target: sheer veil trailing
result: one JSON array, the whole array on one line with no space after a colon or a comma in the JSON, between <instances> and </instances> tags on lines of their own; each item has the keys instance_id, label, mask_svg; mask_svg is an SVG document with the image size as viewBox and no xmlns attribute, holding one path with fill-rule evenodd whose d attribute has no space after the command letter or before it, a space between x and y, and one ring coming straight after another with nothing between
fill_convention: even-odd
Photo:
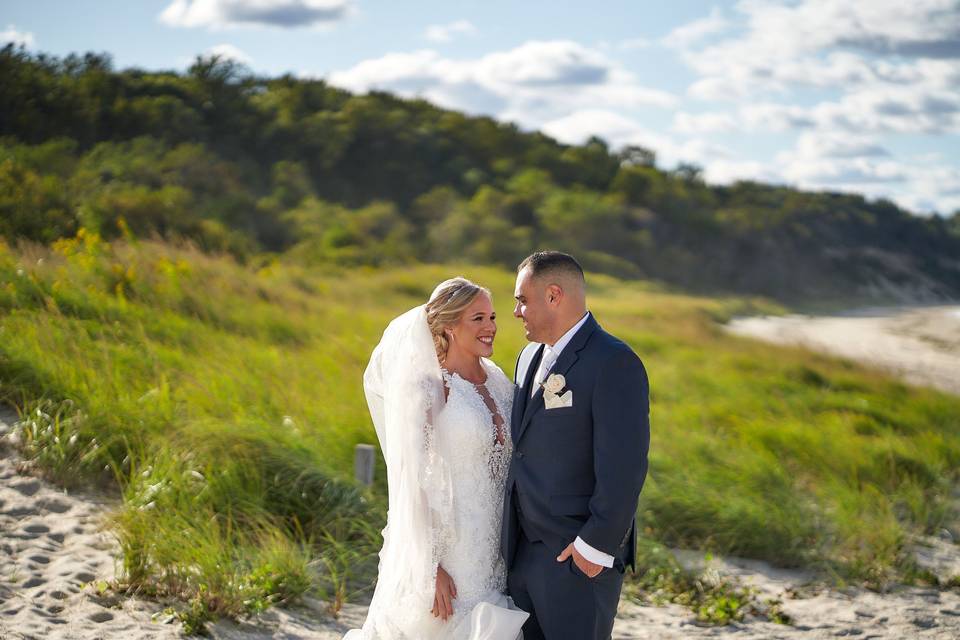
<instances>
[{"instance_id":1,"label":"sheer veil trailing","mask_svg":"<svg viewBox=\"0 0 960 640\"><path fill-rule=\"evenodd\" d=\"M436 623L430 613L434 600L436 571L442 550L452 543L451 537L455 535L450 470L436 451L435 418L444 405L443 380L433 340L428 327L425 306L421 305L394 319L388 326L374 351L364 375L364 388L387 469L389 488L388 521L383 533L384 542L380 553L379 576L364 628L347 634L347 639L428 637Z\"/></svg>"}]
</instances>

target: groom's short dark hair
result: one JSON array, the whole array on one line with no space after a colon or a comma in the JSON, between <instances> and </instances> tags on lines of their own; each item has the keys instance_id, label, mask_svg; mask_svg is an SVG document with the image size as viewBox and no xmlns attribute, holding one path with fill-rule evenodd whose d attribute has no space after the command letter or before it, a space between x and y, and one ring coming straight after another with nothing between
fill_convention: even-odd
<instances>
[{"instance_id":1,"label":"groom's short dark hair","mask_svg":"<svg viewBox=\"0 0 960 640\"><path fill-rule=\"evenodd\" d=\"M531 276L536 278L546 275L563 275L577 279L581 282L585 282L584 272L577 260L570 255L559 251L540 251L532 254L526 258L519 264L517 269L518 273L529 266L531 272Z\"/></svg>"}]
</instances>

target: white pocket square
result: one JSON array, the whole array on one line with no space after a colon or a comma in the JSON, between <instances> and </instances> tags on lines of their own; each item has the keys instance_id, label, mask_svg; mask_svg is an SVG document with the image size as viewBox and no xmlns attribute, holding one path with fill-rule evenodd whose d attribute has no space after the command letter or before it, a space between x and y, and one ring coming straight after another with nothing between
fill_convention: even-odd
<instances>
[{"instance_id":1,"label":"white pocket square","mask_svg":"<svg viewBox=\"0 0 960 640\"><path fill-rule=\"evenodd\" d=\"M560 395L549 393L544 394L545 409L551 409L567 407L572 407L573 403L573 395L572 390L567 390L564 394Z\"/></svg>"}]
</instances>

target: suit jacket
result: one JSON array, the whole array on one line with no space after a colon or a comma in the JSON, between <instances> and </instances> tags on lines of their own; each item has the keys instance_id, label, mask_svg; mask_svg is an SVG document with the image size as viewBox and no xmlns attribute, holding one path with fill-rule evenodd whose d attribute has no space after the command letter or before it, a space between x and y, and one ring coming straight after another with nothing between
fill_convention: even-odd
<instances>
[{"instance_id":1,"label":"suit jacket","mask_svg":"<svg viewBox=\"0 0 960 640\"><path fill-rule=\"evenodd\" d=\"M649 383L643 363L628 345L603 330L591 315L566 346L550 372L562 374L573 395L573 406L545 409L542 387L531 397L530 389L543 352L543 345L532 343L518 357L511 427L514 449L507 480L501 541L503 555L508 568L513 565L521 526L530 539L541 540L558 554L578 536L593 547L610 555L635 569L636 525L635 517L638 499L647 473L649 442Z\"/></svg>"}]
</instances>

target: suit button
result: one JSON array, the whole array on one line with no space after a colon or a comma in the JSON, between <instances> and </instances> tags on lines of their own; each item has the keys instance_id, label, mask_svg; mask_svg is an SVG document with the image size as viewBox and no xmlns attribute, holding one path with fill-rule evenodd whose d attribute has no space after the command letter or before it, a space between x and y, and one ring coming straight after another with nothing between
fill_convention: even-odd
<instances>
[{"instance_id":1,"label":"suit button","mask_svg":"<svg viewBox=\"0 0 960 640\"><path fill-rule=\"evenodd\" d=\"M522 451L517 451L515 454L516 458L521 459L525 456L524 455Z\"/></svg>"}]
</instances>

